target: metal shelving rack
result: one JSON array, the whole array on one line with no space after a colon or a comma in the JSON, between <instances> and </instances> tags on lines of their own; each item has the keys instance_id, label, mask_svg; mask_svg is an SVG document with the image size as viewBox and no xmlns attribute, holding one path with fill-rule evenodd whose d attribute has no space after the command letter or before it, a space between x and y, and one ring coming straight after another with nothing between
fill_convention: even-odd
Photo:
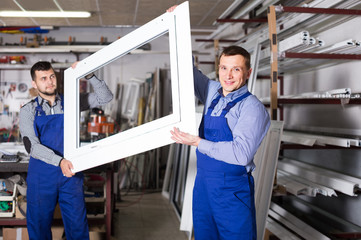
<instances>
[{"instance_id":1,"label":"metal shelving rack","mask_svg":"<svg viewBox=\"0 0 361 240\"><path fill-rule=\"evenodd\" d=\"M277 91L278 87L278 58L277 31L276 12L289 13L301 13L324 14L329 14L350 15L361 16L361 10L353 9L310 8L300 7L271 6L270 6L269 6L267 14L271 55L271 72L270 76L271 80L271 84L270 95L271 99L270 103L271 113L271 118L276 121L277 115L278 103L283 104L301 103L314 104L338 104L340 100L332 99L293 99L295 100L287 99L279 100ZM361 60L361 55L357 54L339 54L317 53L310 53L288 52L287 51L282 53L283 58L304 58L343 60ZM354 104L360 104L360 99L350 101Z\"/></svg>"},{"instance_id":2,"label":"metal shelving rack","mask_svg":"<svg viewBox=\"0 0 361 240\"><path fill-rule=\"evenodd\" d=\"M235 45L242 44L248 49L251 49L251 45L256 41L264 47L269 41L270 47L270 76L261 71L257 72L263 76L257 76L257 79L270 79L270 101L264 105L270 107L271 117L272 120L283 119L284 117L283 108L288 105L300 104L315 105L321 105L325 104L330 105L361 105L361 97L341 98L286 98L278 98L278 89L280 92L280 96L283 96L284 80L283 74L279 74L279 60L283 60L286 66L288 61L300 62L306 59L313 59L321 68L331 64L347 62L357 60L361 60L361 54L340 53L316 52L298 52L293 50L279 51L277 28L281 32L282 37L289 35L290 31L279 26L277 22L277 13L307 13L319 15L321 14L334 15L344 15L344 19L350 19L350 16L361 16L361 10L351 9L300 7L268 6L267 21L263 18L253 19L221 19L217 22L227 22L232 23L241 22L248 23L253 22L262 24L257 31L243 37L236 42ZM316 144L309 146L294 143L282 142L280 148L281 154L283 150L320 149L343 149L360 150L361 146L351 146L347 147L331 145L326 144L321 146ZM264 22L268 22L268 39L263 38L266 33ZM341 233L337 236L347 236L352 235L349 233ZM294 72L304 70L299 68L294 70ZM351 233L359 237L361 233ZM300 24L294 28L301 28ZM311 24L314 29L316 24ZM274 182L277 183L277 177ZM321 18L320 22L324 22ZM318 17L312 18L309 19L315 19ZM287 194L285 191L283 194Z\"/></svg>"}]
</instances>

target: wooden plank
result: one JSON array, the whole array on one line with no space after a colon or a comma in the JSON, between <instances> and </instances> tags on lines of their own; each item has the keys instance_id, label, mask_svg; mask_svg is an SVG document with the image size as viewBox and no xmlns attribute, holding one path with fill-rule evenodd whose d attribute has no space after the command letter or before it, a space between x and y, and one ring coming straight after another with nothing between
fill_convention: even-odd
<instances>
[{"instance_id":1,"label":"wooden plank","mask_svg":"<svg viewBox=\"0 0 361 240\"><path fill-rule=\"evenodd\" d=\"M276 21L276 17L275 6L269 6L268 11L267 17L268 21L269 33L270 44L271 54L270 62L271 66L271 71L270 75L271 81L270 93L271 105L270 104L271 110L271 119L273 120L277 120L277 98L278 84L277 80L278 76L278 55L277 40Z\"/></svg>"}]
</instances>

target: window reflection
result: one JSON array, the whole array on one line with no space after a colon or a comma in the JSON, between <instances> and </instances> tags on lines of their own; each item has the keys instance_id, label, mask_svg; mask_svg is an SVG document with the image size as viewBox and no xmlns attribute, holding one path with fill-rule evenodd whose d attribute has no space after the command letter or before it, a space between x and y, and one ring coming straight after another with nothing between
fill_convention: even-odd
<instances>
[{"instance_id":1,"label":"window reflection","mask_svg":"<svg viewBox=\"0 0 361 240\"><path fill-rule=\"evenodd\" d=\"M104 80L112 92L114 97L112 101L106 105L81 112L79 116L79 136L80 141L79 146L83 146L100 140L135 127L142 125L173 113L172 104L172 94L170 72L168 67L170 63L169 49L164 49L156 54L152 54L142 46L134 51L115 60L103 66L94 73L100 79ZM85 79L79 80L79 96L84 93L88 93L93 92L91 84ZM139 66L147 65L149 69L143 69L139 72ZM153 43L146 43L147 49ZM158 68L157 63L162 66L164 68Z\"/></svg>"}]
</instances>

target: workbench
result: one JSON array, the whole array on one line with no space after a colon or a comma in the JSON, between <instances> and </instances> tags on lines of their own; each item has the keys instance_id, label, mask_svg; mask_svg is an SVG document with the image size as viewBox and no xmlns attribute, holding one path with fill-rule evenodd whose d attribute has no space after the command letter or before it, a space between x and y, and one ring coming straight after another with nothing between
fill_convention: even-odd
<instances>
[{"instance_id":1,"label":"workbench","mask_svg":"<svg viewBox=\"0 0 361 240\"><path fill-rule=\"evenodd\" d=\"M106 172L105 203L106 207L105 208L105 219L88 219L89 224L106 224L106 239L109 240L111 239L112 231L112 217L114 196L113 195L113 164L108 164L84 171L84 173L93 173ZM28 162L16 162L18 163L10 162L12 163L0 162L0 173L26 173L28 168ZM20 219L13 217L0 217L0 226L27 226L26 219ZM62 224L62 219L54 219L54 224Z\"/></svg>"}]
</instances>

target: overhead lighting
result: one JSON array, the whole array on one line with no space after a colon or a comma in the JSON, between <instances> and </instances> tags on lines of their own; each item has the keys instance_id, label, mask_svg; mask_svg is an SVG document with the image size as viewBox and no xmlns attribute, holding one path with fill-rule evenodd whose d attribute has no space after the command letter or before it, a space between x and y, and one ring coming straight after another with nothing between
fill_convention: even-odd
<instances>
[{"instance_id":1,"label":"overhead lighting","mask_svg":"<svg viewBox=\"0 0 361 240\"><path fill-rule=\"evenodd\" d=\"M91 14L90 12L82 11L0 11L0 17L24 17L45 18L88 18L92 15Z\"/></svg>"}]
</instances>

